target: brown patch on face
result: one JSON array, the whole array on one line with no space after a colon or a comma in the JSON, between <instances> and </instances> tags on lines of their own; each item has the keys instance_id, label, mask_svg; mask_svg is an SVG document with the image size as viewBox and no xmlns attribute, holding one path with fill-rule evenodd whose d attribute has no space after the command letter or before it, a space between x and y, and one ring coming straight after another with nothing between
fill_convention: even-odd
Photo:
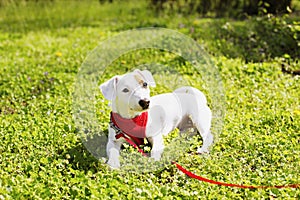
<instances>
[{"instance_id":1,"label":"brown patch on face","mask_svg":"<svg viewBox=\"0 0 300 200\"><path fill-rule=\"evenodd\" d=\"M134 75L134 77L141 86L143 86L144 82L144 80L138 75Z\"/></svg>"}]
</instances>

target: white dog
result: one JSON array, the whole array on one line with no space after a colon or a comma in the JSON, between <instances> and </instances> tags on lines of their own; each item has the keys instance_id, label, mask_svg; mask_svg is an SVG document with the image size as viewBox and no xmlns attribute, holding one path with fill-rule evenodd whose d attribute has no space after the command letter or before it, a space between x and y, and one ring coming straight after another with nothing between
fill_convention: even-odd
<instances>
[{"instance_id":1,"label":"white dog","mask_svg":"<svg viewBox=\"0 0 300 200\"><path fill-rule=\"evenodd\" d=\"M112 102L111 125L109 128L109 133L107 146L108 164L113 168L120 168L119 158L121 145L125 141L122 137L118 137L120 128L124 135L139 144L138 137L144 137L148 139L152 146L151 153L151 157L156 160L160 160L164 147L163 140L163 136L166 135L176 128L178 128L182 131L188 128L193 127L197 128L201 135L203 140L203 146L196 152L201 153L209 152L208 148L213 142L213 137L210 130L212 114L207 104L206 98L202 92L192 87L184 87L177 89L172 93L162 94L150 97L150 91L149 87L155 87L155 82L151 73L147 70L142 71L138 70L119 76L115 76L109 80L100 85L100 89L105 98Z\"/></svg>"}]
</instances>

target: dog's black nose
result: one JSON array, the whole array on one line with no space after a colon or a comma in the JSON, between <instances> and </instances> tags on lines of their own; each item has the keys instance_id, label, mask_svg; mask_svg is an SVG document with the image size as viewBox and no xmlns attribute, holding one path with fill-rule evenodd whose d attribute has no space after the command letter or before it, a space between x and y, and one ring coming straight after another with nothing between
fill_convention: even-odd
<instances>
[{"instance_id":1,"label":"dog's black nose","mask_svg":"<svg viewBox=\"0 0 300 200\"><path fill-rule=\"evenodd\" d=\"M139 104L144 110L149 108L150 101L148 100L141 100L138 102Z\"/></svg>"}]
</instances>

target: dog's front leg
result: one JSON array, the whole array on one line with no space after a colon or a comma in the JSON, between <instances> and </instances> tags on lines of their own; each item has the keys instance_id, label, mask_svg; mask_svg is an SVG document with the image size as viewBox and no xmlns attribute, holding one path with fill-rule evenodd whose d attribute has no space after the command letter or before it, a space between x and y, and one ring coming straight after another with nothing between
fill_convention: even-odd
<instances>
[{"instance_id":1,"label":"dog's front leg","mask_svg":"<svg viewBox=\"0 0 300 200\"><path fill-rule=\"evenodd\" d=\"M151 154L151 158L154 158L155 161L161 160L160 159L164 149L163 137L162 134L159 134L150 138L149 139L150 143L151 141L152 147Z\"/></svg>"},{"instance_id":2,"label":"dog's front leg","mask_svg":"<svg viewBox=\"0 0 300 200\"><path fill-rule=\"evenodd\" d=\"M121 144L122 144L120 140L116 140L115 137L115 132L112 130L109 131L109 136L107 146L106 148L108 159L107 163L111 168L116 169L120 168L120 163L119 159L120 153Z\"/></svg>"}]
</instances>

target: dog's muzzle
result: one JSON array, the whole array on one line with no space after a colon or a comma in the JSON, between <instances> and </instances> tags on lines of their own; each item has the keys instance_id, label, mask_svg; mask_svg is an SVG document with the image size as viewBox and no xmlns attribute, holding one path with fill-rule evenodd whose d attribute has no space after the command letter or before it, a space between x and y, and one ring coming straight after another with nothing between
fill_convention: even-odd
<instances>
[{"instance_id":1,"label":"dog's muzzle","mask_svg":"<svg viewBox=\"0 0 300 200\"><path fill-rule=\"evenodd\" d=\"M141 100L138 102L139 104L143 109L144 110L149 108L150 101L148 100L142 99L144 100Z\"/></svg>"}]
</instances>

